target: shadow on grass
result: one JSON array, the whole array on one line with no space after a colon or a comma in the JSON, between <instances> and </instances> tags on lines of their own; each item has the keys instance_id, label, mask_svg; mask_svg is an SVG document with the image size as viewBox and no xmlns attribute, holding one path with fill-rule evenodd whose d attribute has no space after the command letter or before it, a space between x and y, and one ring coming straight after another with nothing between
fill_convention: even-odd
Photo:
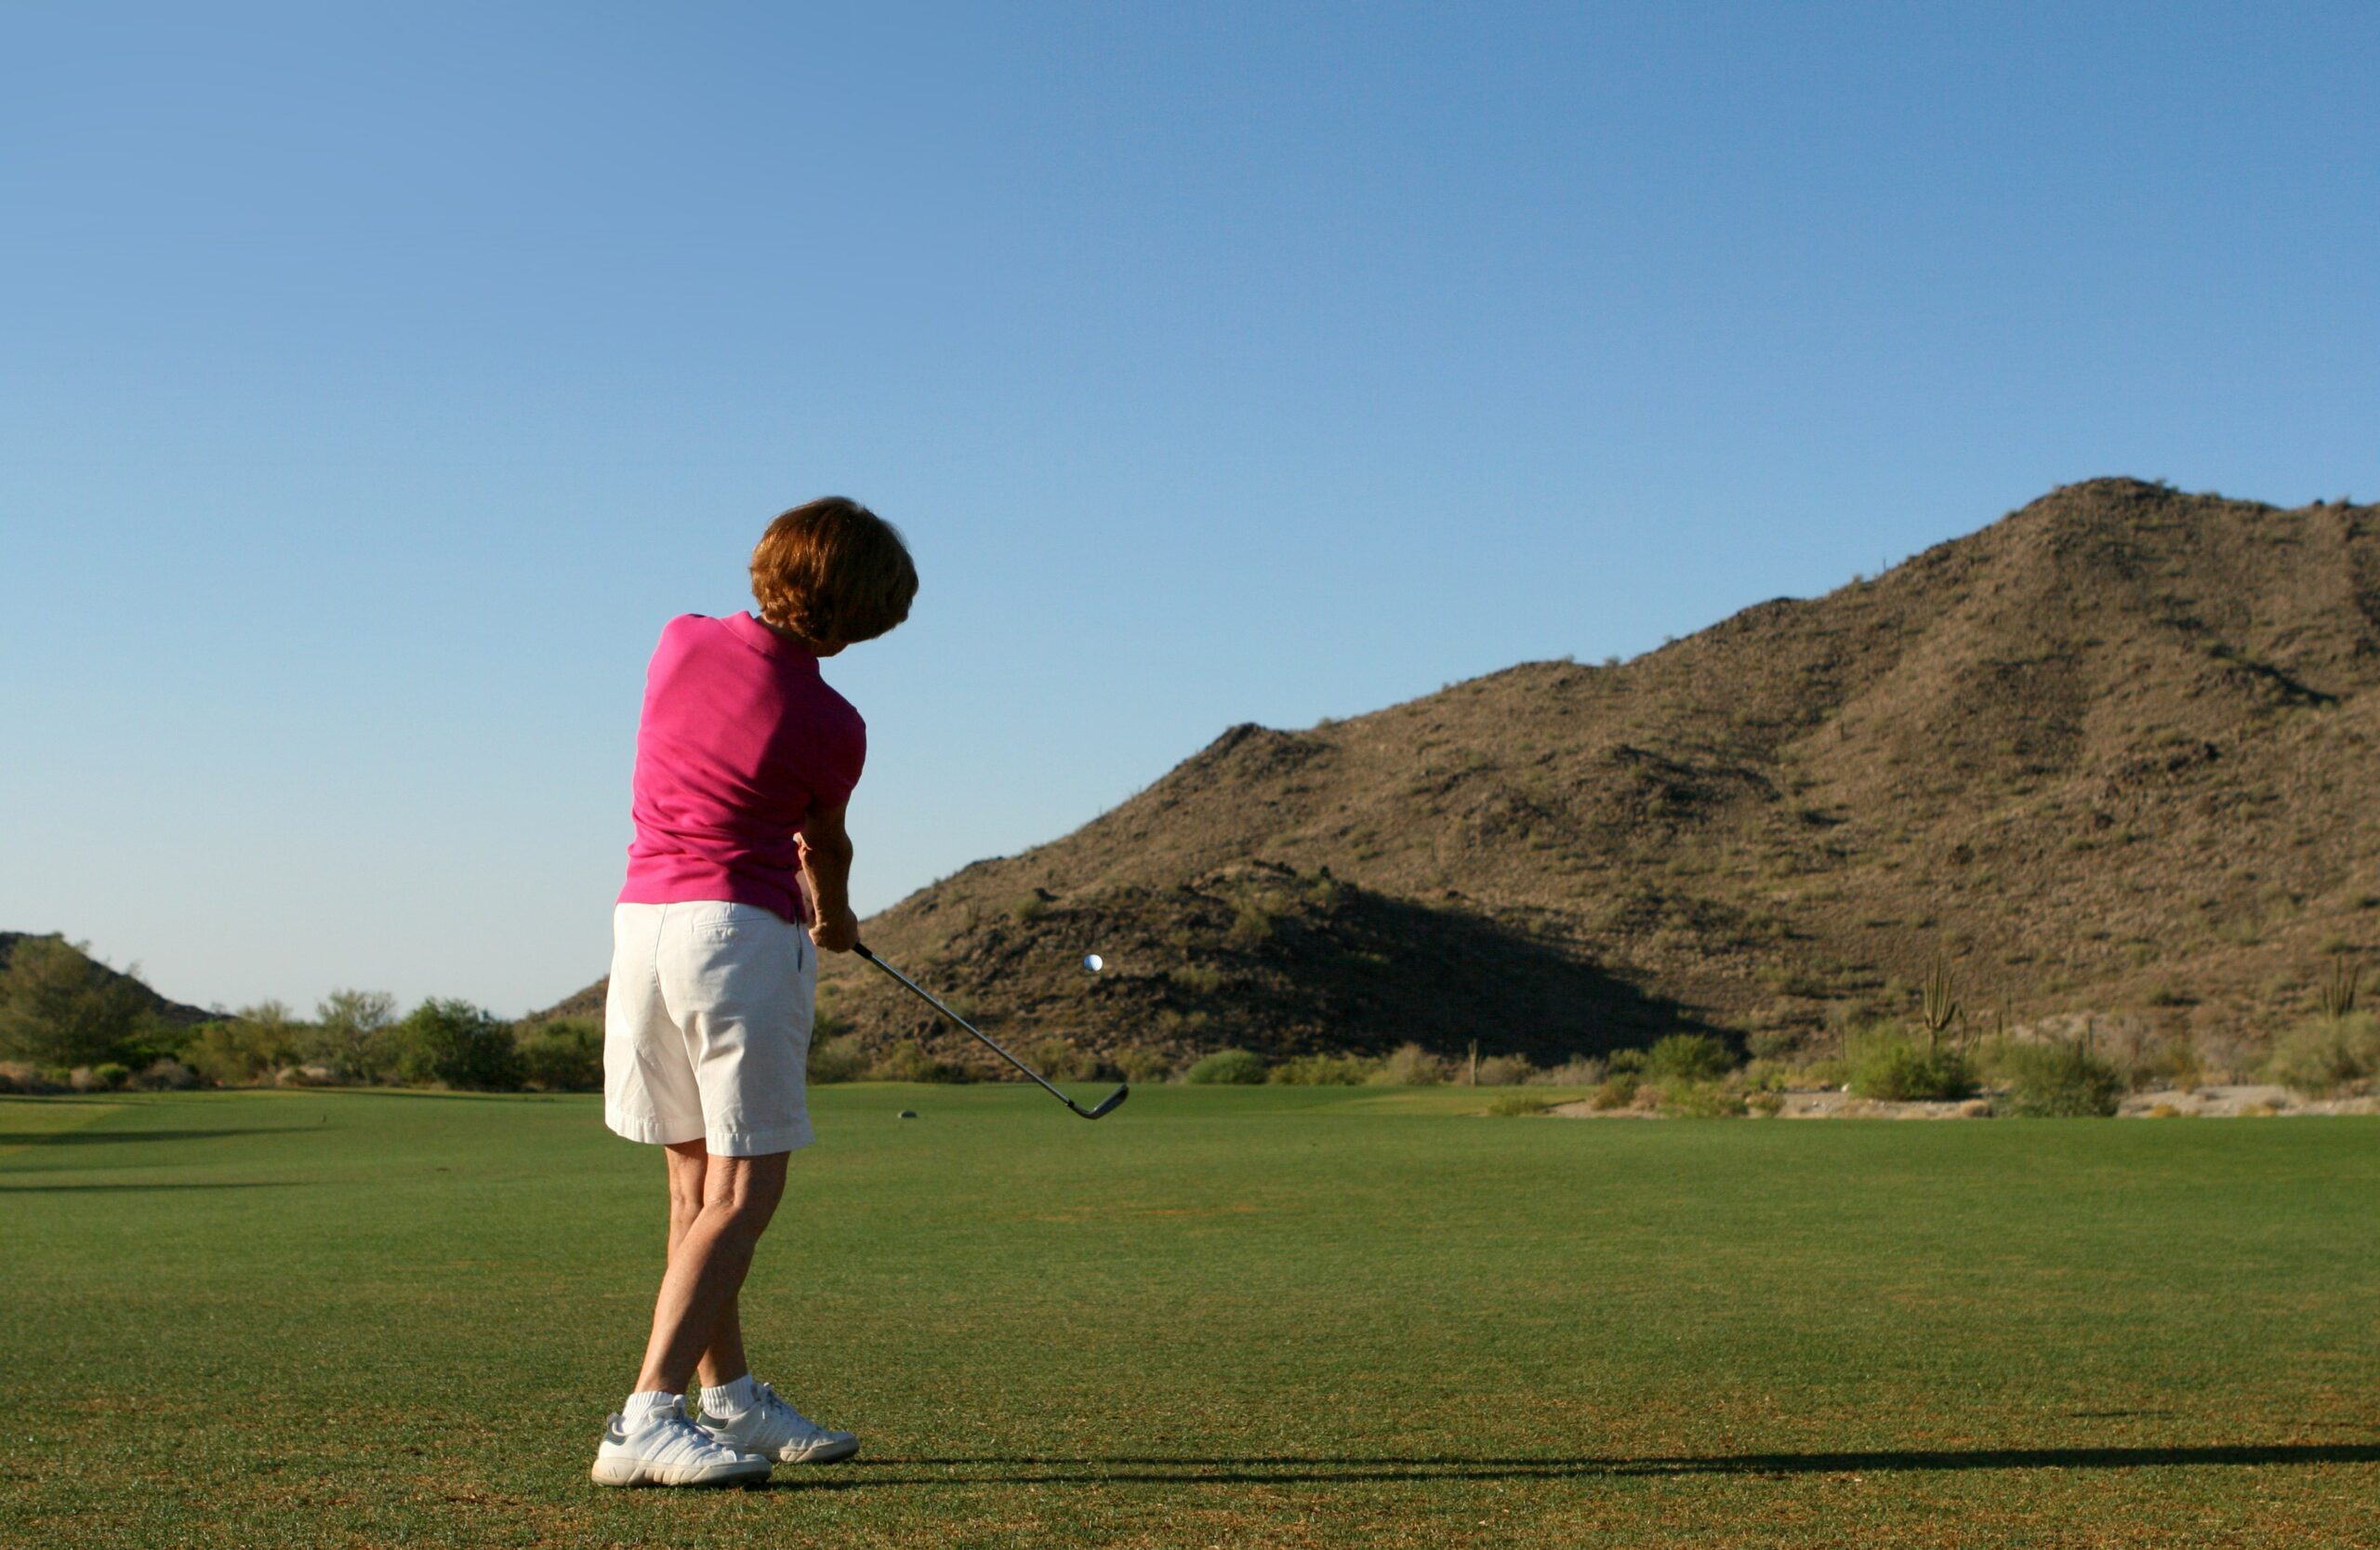
<instances>
[{"instance_id":1,"label":"shadow on grass","mask_svg":"<svg viewBox=\"0 0 2380 1550\"><path fill-rule=\"evenodd\" d=\"M2260 1467L2380 1463L2380 1444L2272 1444L2250 1445L1792 1452L1641 1457L981 1457L862 1459L800 1477L772 1481L767 1489L847 1490L866 1487L990 1484L1026 1485L1372 1483L1716 1476L1778 1477L1844 1474L2172 1467ZM888 1473L902 1470L960 1470L965 1474Z\"/></svg>"},{"instance_id":2,"label":"shadow on grass","mask_svg":"<svg viewBox=\"0 0 2380 1550\"><path fill-rule=\"evenodd\" d=\"M318 1126L283 1126L205 1129L109 1130L73 1129L52 1132L0 1132L0 1147L106 1145L123 1143L192 1141L231 1136L309 1132L322 1128Z\"/></svg>"},{"instance_id":3,"label":"shadow on grass","mask_svg":"<svg viewBox=\"0 0 2380 1550\"><path fill-rule=\"evenodd\" d=\"M247 1182L83 1183L33 1185L0 1182L0 1194L69 1192L126 1192L177 1190L224 1190L305 1187L308 1181L253 1181Z\"/></svg>"},{"instance_id":4,"label":"shadow on grass","mask_svg":"<svg viewBox=\"0 0 2380 1550\"><path fill-rule=\"evenodd\" d=\"M308 1097L416 1099L457 1103L546 1103L571 1097L582 1097L602 1092L600 1088L577 1088L557 1091L509 1091L458 1090L384 1086L356 1083L253 1090L292 1093Z\"/></svg>"}]
</instances>

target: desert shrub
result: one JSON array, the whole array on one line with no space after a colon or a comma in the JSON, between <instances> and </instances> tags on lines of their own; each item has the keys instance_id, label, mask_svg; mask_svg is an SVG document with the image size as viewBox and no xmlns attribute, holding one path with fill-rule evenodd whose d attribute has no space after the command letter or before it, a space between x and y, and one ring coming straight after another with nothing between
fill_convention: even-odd
<instances>
[{"instance_id":1,"label":"desert shrub","mask_svg":"<svg viewBox=\"0 0 2380 1550\"><path fill-rule=\"evenodd\" d=\"M199 1080L195 1072L181 1061L169 1057L161 1057L152 1063L132 1079L133 1085L148 1090L185 1090L197 1086Z\"/></svg>"},{"instance_id":2,"label":"desert shrub","mask_svg":"<svg viewBox=\"0 0 2380 1550\"><path fill-rule=\"evenodd\" d=\"M1236 902L1233 922L1227 933L1227 938L1235 944L1245 947L1254 947L1271 938L1275 930L1275 915L1266 901L1252 895L1246 895Z\"/></svg>"},{"instance_id":3,"label":"desert shrub","mask_svg":"<svg viewBox=\"0 0 2380 1550\"><path fill-rule=\"evenodd\" d=\"M1742 1086L1748 1092L1781 1093L1793 1085L1794 1068L1778 1060L1755 1057L1742 1068L1739 1079Z\"/></svg>"},{"instance_id":4,"label":"desert shrub","mask_svg":"<svg viewBox=\"0 0 2380 1550\"><path fill-rule=\"evenodd\" d=\"M1417 1043L1408 1042L1388 1054L1367 1079L1369 1084L1390 1086L1418 1086L1440 1084L1447 1080L1447 1064Z\"/></svg>"},{"instance_id":5,"label":"desert shrub","mask_svg":"<svg viewBox=\"0 0 2380 1550\"><path fill-rule=\"evenodd\" d=\"M890 1047L876 1057L866 1071L866 1080L936 1083L960 1083L974 1080L974 1073L962 1066L938 1059L916 1043L904 1040Z\"/></svg>"},{"instance_id":6,"label":"desert shrub","mask_svg":"<svg viewBox=\"0 0 2380 1550\"><path fill-rule=\"evenodd\" d=\"M29 1060L0 1060L0 1093L53 1093L67 1085Z\"/></svg>"},{"instance_id":7,"label":"desert shrub","mask_svg":"<svg viewBox=\"0 0 2380 1550\"><path fill-rule=\"evenodd\" d=\"M1608 1111L1628 1106L1636 1098L1640 1085L1640 1080L1634 1072L1621 1071L1608 1076L1589 1096L1590 1107L1601 1111Z\"/></svg>"},{"instance_id":8,"label":"desert shrub","mask_svg":"<svg viewBox=\"0 0 2380 1550\"><path fill-rule=\"evenodd\" d=\"M271 1080L273 1073L297 1059L309 1030L292 1024L282 1003L269 1002L243 1010L234 1016L204 1024L190 1032L183 1041L178 1057L204 1079L218 1085L238 1085Z\"/></svg>"},{"instance_id":9,"label":"desert shrub","mask_svg":"<svg viewBox=\"0 0 2380 1550\"><path fill-rule=\"evenodd\" d=\"M603 1084L603 1029L596 1019L584 1017L561 1017L518 1029L515 1035L521 1075L530 1085L550 1092L601 1089Z\"/></svg>"},{"instance_id":10,"label":"desert shrub","mask_svg":"<svg viewBox=\"0 0 2380 1550\"><path fill-rule=\"evenodd\" d=\"M1699 1033L1676 1033L1659 1039L1646 1054L1645 1074L1651 1078L1694 1082L1713 1081L1733 1066L1734 1061L1726 1043L1713 1035Z\"/></svg>"},{"instance_id":11,"label":"desert shrub","mask_svg":"<svg viewBox=\"0 0 2380 1550\"><path fill-rule=\"evenodd\" d=\"M1119 1073L1104 1057L1062 1040L1051 1039L1036 1042L1031 1053L1031 1063L1045 1075L1056 1080L1113 1080Z\"/></svg>"},{"instance_id":12,"label":"desert shrub","mask_svg":"<svg viewBox=\"0 0 2380 1550\"><path fill-rule=\"evenodd\" d=\"M1482 1086L1514 1086L1527 1083L1534 1072L1534 1066L1525 1055L1493 1055L1480 1060L1476 1066L1476 1084Z\"/></svg>"},{"instance_id":13,"label":"desert shrub","mask_svg":"<svg viewBox=\"0 0 2380 1550\"><path fill-rule=\"evenodd\" d=\"M1607 1070L1613 1074L1640 1074L1646 1069L1646 1054L1643 1049L1630 1048L1616 1051L1607 1058Z\"/></svg>"},{"instance_id":14,"label":"desert shrub","mask_svg":"<svg viewBox=\"0 0 2380 1550\"><path fill-rule=\"evenodd\" d=\"M2265 1069L2268 1079L2306 1096L2327 1096L2380 1073L2380 1027L2370 1013L2354 1013L2339 1017L2317 1017L2302 1022L2277 1040Z\"/></svg>"},{"instance_id":15,"label":"desert shrub","mask_svg":"<svg viewBox=\"0 0 2380 1550\"><path fill-rule=\"evenodd\" d=\"M132 1073L129 1066L120 1062L104 1062L95 1067L93 1073L95 1085L103 1090L115 1090L124 1087Z\"/></svg>"},{"instance_id":16,"label":"desert shrub","mask_svg":"<svg viewBox=\"0 0 2380 1550\"><path fill-rule=\"evenodd\" d=\"M1803 1041L1799 1029L1759 1029L1747 1036L1746 1046L1749 1053L1754 1059L1783 1060L1798 1051Z\"/></svg>"},{"instance_id":17,"label":"desert shrub","mask_svg":"<svg viewBox=\"0 0 2380 1550\"><path fill-rule=\"evenodd\" d=\"M1958 1048L1911 1039L1897 1030L1880 1028L1854 1037L1847 1045L1848 1086L1858 1096L1887 1101L1936 1101L1959 1099L1973 1095L1977 1084L1974 1063Z\"/></svg>"},{"instance_id":18,"label":"desert shrub","mask_svg":"<svg viewBox=\"0 0 2380 1550\"><path fill-rule=\"evenodd\" d=\"M1204 1056L1189 1068L1184 1080L1193 1084L1254 1085L1265 1081L1266 1063L1259 1056L1244 1049L1227 1048Z\"/></svg>"},{"instance_id":19,"label":"desert shrub","mask_svg":"<svg viewBox=\"0 0 2380 1550\"><path fill-rule=\"evenodd\" d=\"M1763 1089L1749 1093L1744 1100L1748 1113L1764 1118L1774 1118L1781 1113L1785 1103L1784 1095L1778 1091Z\"/></svg>"},{"instance_id":20,"label":"desert shrub","mask_svg":"<svg viewBox=\"0 0 2380 1550\"><path fill-rule=\"evenodd\" d=\"M2113 1116L2117 1111L2125 1084L2121 1071L2082 1040L2060 1040L2043 1042L2004 1041L1992 1053L1992 1066L2010 1087L2006 1113L2027 1118Z\"/></svg>"},{"instance_id":21,"label":"desert shrub","mask_svg":"<svg viewBox=\"0 0 2380 1550\"><path fill-rule=\"evenodd\" d=\"M2128 1085L2137 1088L2168 1085L2185 1092L2194 1092L2207 1081L2206 1060L2195 1040L2185 1035L2174 1034L2137 1048L2124 1068Z\"/></svg>"},{"instance_id":22,"label":"desert shrub","mask_svg":"<svg viewBox=\"0 0 2380 1550\"><path fill-rule=\"evenodd\" d=\"M1897 1027L1897 1008L1878 992L1830 1003L1825 1010L1825 1026L1835 1035L1838 1047L1846 1046L1880 1030Z\"/></svg>"},{"instance_id":23,"label":"desert shrub","mask_svg":"<svg viewBox=\"0 0 2380 1550\"><path fill-rule=\"evenodd\" d=\"M1552 1101L1542 1097L1517 1092L1500 1093L1490 1101L1486 1111L1489 1116L1516 1117L1548 1113L1554 1106Z\"/></svg>"},{"instance_id":24,"label":"desert shrub","mask_svg":"<svg viewBox=\"0 0 2380 1550\"><path fill-rule=\"evenodd\" d=\"M127 1048L152 1035L155 1023L140 985L127 974L116 974L87 955L86 947L70 944L60 935L20 938L0 975L0 1054L42 1066L92 1066L116 1060Z\"/></svg>"},{"instance_id":25,"label":"desert shrub","mask_svg":"<svg viewBox=\"0 0 2380 1550\"><path fill-rule=\"evenodd\" d=\"M1365 1084L1382 1063L1354 1055L1318 1053L1292 1058L1274 1065L1265 1076L1271 1084L1353 1086Z\"/></svg>"},{"instance_id":26,"label":"desert shrub","mask_svg":"<svg viewBox=\"0 0 2380 1550\"><path fill-rule=\"evenodd\" d=\"M1144 1084L1164 1080L1173 1070L1173 1060L1162 1051L1140 1046L1123 1046L1113 1053L1113 1062L1122 1080L1131 1084Z\"/></svg>"},{"instance_id":27,"label":"desert shrub","mask_svg":"<svg viewBox=\"0 0 2380 1550\"><path fill-rule=\"evenodd\" d=\"M2257 1040L2238 1027L2218 1027L2197 1032L2193 1039L2203 1071L2203 1080L2207 1084L2240 1082L2262 1071L2270 1053L2270 1041Z\"/></svg>"},{"instance_id":28,"label":"desert shrub","mask_svg":"<svg viewBox=\"0 0 2380 1550\"><path fill-rule=\"evenodd\" d=\"M396 1034L395 999L390 992L337 989L317 1003L315 1024L298 1050L301 1064L327 1066L348 1081L403 1080L399 1071L403 1039Z\"/></svg>"},{"instance_id":29,"label":"desert shrub","mask_svg":"<svg viewBox=\"0 0 2380 1550\"><path fill-rule=\"evenodd\" d=\"M406 1084L436 1083L455 1088L501 1090L518 1089L522 1079L522 1063L509 1025L466 1000L427 999L402 1022L386 1030L386 1075Z\"/></svg>"},{"instance_id":30,"label":"desert shrub","mask_svg":"<svg viewBox=\"0 0 2380 1550\"><path fill-rule=\"evenodd\" d=\"M807 1078L811 1083L822 1085L861 1080L865 1079L870 1060L854 1037L831 1033L821 1037L814 1030L807 1059Z\"/></svg>"},{"instance_id":31,"label":"desert shrub","mask_svg":"<svg viewBox=\"0 0 2380 1550\"><path fill-rule=\"evenodd\" d=\"M1757 982L1779 995L1808 999L1824 998L1831 987L1827 977L1820 972L1801 964L1771 964L1764 966L1755 973Z\"/></svg>"},{"instance_id":32,"label":"desert shrub","mask_svg":"<svg viewBox=\"0 0 2380 1550\"><path fill-rule=\"evenodd\" d=\"M1680 1118L1712 1118L1739 1117L1747 1113L1747 1103L1743 1097L1717 1082L1673 1080L1662 1087L1660 1104L1664 1113Z\"/></svg>"},{"instance_id":33,"label":"desert shrub","mask_svg":"<svg viewBox=\"0 0 2380 1550\"><path fill-rule=\"evenodd\" d=\"M1000 1013L987 1008L977 998L962 993L945 992L941 998L945 1004L961 1019L981 1028L997 1027L1002 1019Z\"/></svg>"},{"instance_id":34,"label":"desert shrub","mask_svg":"<svg viewBox=\"0 0 2380 1550\"><path fill-rule=\"evenodd\" d=\"M1190 993L1199 995L1212 995L1221 989L1226 981L1226 974L1212 966L1183 964L1169 970L1166 976L1170 983Z\"/></svg>"},{"instance_id":35,"label":"desert shrub","mask_svg":"<svg viewBox=\"0 0 2380 1550\"><path fill-rule=\"evenodd\" d=\"M1603 1060L1591 1056L1573 1056L1558 1066L1541 1068L1532 1073L1527 1080L1529 1085L1565 1087L1592 1087L1603 1080L1606 1068Z\"/></svg>"},{"instance_id":36,"label":"desert shrub","mask_svg":"<svg viewBox=\"0 0 2380 1550\"><path fill-rule=\"evenodd\" d=\"M1012 903L1009 912L1013 920L1021 923L1029 923L1046 916L1049 910L1049 901L1037 891L1021 896Z\"/></svg>"}]
</instances>

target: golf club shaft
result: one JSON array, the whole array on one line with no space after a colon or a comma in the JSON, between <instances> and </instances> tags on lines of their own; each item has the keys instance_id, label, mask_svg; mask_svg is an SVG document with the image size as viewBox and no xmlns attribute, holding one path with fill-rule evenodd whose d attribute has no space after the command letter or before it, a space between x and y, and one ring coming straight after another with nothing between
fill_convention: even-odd
<instances>
[{"instance_id":1,"label":"golf club shaft","mask_svg":"<svg viewBox=\"0 0 2380 1550\"><path fill-rule=\"evenodd\" d=\"M1083 1112L1073 1100L1044 1078L979 1030L931 993L862 945L855 945L853 951L897 981L972 1035L1008 1063L1078 1113Z\"/></svg>"}]
</instances>

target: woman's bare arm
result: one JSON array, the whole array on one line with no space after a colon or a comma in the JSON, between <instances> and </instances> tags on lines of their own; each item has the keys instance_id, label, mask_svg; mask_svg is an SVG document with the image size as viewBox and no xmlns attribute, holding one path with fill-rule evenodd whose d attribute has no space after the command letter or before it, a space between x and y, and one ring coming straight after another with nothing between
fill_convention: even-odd
<instances>
[{"instance_id":1,"label":"woman's bare arm","mask_svg":"<svg viewBox=\"0 0 2380 1550\"><path fill-rule=\"evenodd\" d=\"M840 804L830 808L813 807L798 839L801 873L813 917L810 932L814 943L825 951L847 952L858 944L858 921L849 904L848 888L853 847L845 825L846 807Z\"/></svg>"}]
</instances>

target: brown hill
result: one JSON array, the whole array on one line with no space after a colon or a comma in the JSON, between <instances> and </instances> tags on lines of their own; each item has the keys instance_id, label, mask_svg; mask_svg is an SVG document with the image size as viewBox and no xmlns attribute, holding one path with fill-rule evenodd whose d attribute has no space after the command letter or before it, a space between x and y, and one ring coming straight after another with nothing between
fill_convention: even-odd
<instances>
[{"instance_id":1,"label":"brown hill","mask_svg":"<svg viewBox=\"0 0 2380 1550\"><path fill-rule=\"evenodd\" d=\"M137 966L129 973L116 970L93 959L94 963L106 974L113 978L129 979L137 987L147 1009L163 1022L178 1027L192 1026L213 1020L217 1014L199 1008L174 1001L159 994L137 977ZM18 943L38 934L0 932L0 972L5 972Z\"/></svg>"},{"instance_id":2,"label":"brown hill","mask_svg":"<svg viewBox=\"0 0 2380 1550\"><path fill-rule=\"evenodd\" d=\"M1816 600L1775 599L1625 664L1527 663L1387 709L1297 732L1237 726L1143 792L1072 834L1017 856L976 863L868 921L869 943L1021 1041L1059 1037L1093 1050L1150 1043L1180 1055L1233 1042L1276 1053L1421 1042L1548 1055L1639 1042L1669 1027L1818 1028L1833 1012L1891 1008L1939 952L1969 1005L2013 1014L2135 1011L2230 1038L2254 1037L2297 1008L2328 953L2380 938L2380 550L2372 507L2319 504L2293 511L2113 478L2064 487L1984 529ZM952 1059L971 1053L853 960L830 962L823 996L869 1042L919 1034ZM600 986L563 1005L600 1011Z\"/></svg>"}]
</instances>

